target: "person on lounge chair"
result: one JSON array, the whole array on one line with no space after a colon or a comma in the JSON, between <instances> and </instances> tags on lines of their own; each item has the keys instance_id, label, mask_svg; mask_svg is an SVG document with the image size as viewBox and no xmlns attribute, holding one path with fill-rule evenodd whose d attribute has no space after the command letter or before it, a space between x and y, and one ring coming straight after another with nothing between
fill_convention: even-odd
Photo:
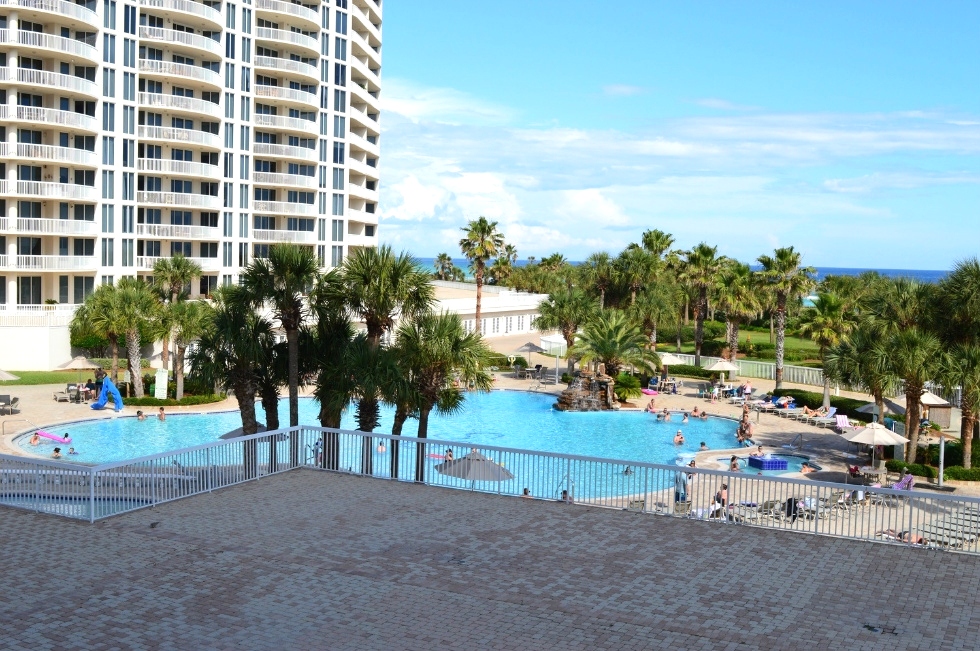
<instances>
[{"instance_id":1,"label":"person on lounge chair","mask_svg":"<svg viewBox=\"0 0 980 651\"><path fill-rule=\"evenodd\" d=\"M910 491L913 490L915 483L914 475L912 475L906 466L903 470L902 478L890 487L893 489L898 490L906 490Z\"/></svg>"},{"instance_id":2,"label":"person on lounge chair","mask_svg":"<svg viewBox=\"0 0 980 651\"><path fill-rule=\"evenodd\" d=\"M823 417L827 415L827 411L822 407L815 409L810 409L808 406L804 405L803 410L804 415L811 417Z\"/></svg>"},{"instance_id":3,"label":"person on lounge chair","mask_svg":"<svg viewBox=\"0 0 980 651\"><path fill-rule=\"evenodd\" d=\"M876 532L875 536L881 536L903 542L920 545L924 545L928 543L928 540L922 536L915 535L908 531L897 532L893 529L887 529L887 530Z\"/></svg>"}]
</instances>

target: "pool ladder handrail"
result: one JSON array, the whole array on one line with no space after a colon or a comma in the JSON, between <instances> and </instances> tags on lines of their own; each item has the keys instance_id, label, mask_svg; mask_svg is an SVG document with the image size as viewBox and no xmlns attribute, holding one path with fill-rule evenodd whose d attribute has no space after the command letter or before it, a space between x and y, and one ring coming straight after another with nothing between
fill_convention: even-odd
<instances>
[{"instance_id":1,"label":"pool ladder handrail","mask_svg":"<svg viewBox=\"0 0 980 651\"><path fill-rule=\"evenodd\" d=\"M39 430L41 428L37 424L30 420L25 418L19 418L17 419L9 419L4 421L0 430L0 431L4 437L6 434L6 424L14 422L27 422L32 425L35 429Z\"/></svg>"},{"instance_id":2,"label":"pool ladder handrail","mask_svg":"<svg viewBox=\"0 0 980 651\"><path fill-rule=\"evenodd\" d=\"M785 447L791 450L795 450L802 451L804 444L803 434L801 432Z\"/></svg>"}]
</instances>

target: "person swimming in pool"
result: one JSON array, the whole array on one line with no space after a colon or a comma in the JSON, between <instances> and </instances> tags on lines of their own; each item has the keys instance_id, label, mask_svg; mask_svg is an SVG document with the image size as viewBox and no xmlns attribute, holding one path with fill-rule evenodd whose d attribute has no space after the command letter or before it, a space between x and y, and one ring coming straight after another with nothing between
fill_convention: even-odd
<instances>
[{"instance_id":1,"label":"person swimming in pool","mask_svg":"<svg viewBox=\"0 0 980 651\"><path fill-rule=\"evenodd\" d=\"M62 458L61 449L60 447L55 447L52 454L52 458L54 459L58 459Z\"/></svg>"},{"instance_id":2,"label":"person swimming in pool","mask_svg":"<svg viewBox=\"0 0 980 651\"><path fill-rule=\"evenodd\" d=\"M138 410L136 416L138 421L145 421L146 417L142 410Z\"/></svg>"},{"instance_id":3,"label":"person swimming in pool","mask_svg":"<svg viewBox=\"0 0 980 651\"><path fill-rule=\"evenodd\" d=\"M685 412L682 419L682 424L686 424L689 423L689 414Z\"/></svg>"},{"instance_id":4,"label":"person swimming in pool","mask_svg":"<svg viewBox=\"0 0 980 651\"><path fill-rule=\"evenodd\" d=\"M75 449L74 447L69 447L68 454L69 455L77 455L78 453Z\"/></svg>"},{"instance_id":5,"label":"person swimming in pool","mask_svg":"<svg viewBox=\"0 0 980 651\"><path fill-rule=\"evenodd\" d=\"M28 443L32 446L38 446L40 443L40 438L39 434L35 432L31 437Z\"/></svg>"},{"instance_id":6,"label":"person swimming in pool","mask_svg":"<svg viewBox=\"0 0 980 651\"><path fill-rule=\"evenodd\" d=\"M675 435L673 441L675 445L683 445L685 441L682 431L678 430Z\"/></svg>"}]
</instances>

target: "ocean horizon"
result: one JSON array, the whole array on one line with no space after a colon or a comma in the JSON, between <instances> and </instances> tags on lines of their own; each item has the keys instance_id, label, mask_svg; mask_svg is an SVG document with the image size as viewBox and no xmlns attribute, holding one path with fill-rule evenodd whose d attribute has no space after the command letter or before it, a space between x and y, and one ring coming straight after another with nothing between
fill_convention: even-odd
<instances>
[{"instance_id":1,"label":"ocean horizon","mask_svg":"<svg viewBox=\"0 0 980 651\"><path fill-rule=\"evenodd\" d=\"M833 275L856 276L871 271L876 272L883 276L891 278L911 278L921 282L936 283L948 274L948 270L919 270L872 268L855 268L814 266L817 281ZM453 264L467 272L467 277L471 277L468 270L469 262L466 258L453 258ZM417 259L424 268L434 269L435 257L418 257ZM519 267L529 264L525 259L516 261L515 265ZM569 261L573 265L581 265L582 261ZM752 265L753 270L759 269L759 265Z\"/></svg>"}]
</instances>

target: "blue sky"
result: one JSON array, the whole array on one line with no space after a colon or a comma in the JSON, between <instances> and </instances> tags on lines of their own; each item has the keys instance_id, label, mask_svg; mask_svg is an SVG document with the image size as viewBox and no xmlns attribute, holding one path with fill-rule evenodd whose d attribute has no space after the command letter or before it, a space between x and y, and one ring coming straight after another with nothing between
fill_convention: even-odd
<instances>
[{"instance_id":1,"label":"blue sky","mask_svg":"<svg viewBox=\"0 0 980 651\"><path fill-rule=\"evenodd\" d=\"M383 40L381 241L422 256L458 252L459 227L482 214L496 221L523 258L560 251L573 261L599 249L615 253L650 227L672 232L681 248L703 241L719 245L720 253L748 261L779 246L796 245L807 263L820 266L943 269L980 249L980 2L671 3L648 0L609 3L533 0L481 2L394 0L384 4Z\"/></svg>"}]
</instances>

